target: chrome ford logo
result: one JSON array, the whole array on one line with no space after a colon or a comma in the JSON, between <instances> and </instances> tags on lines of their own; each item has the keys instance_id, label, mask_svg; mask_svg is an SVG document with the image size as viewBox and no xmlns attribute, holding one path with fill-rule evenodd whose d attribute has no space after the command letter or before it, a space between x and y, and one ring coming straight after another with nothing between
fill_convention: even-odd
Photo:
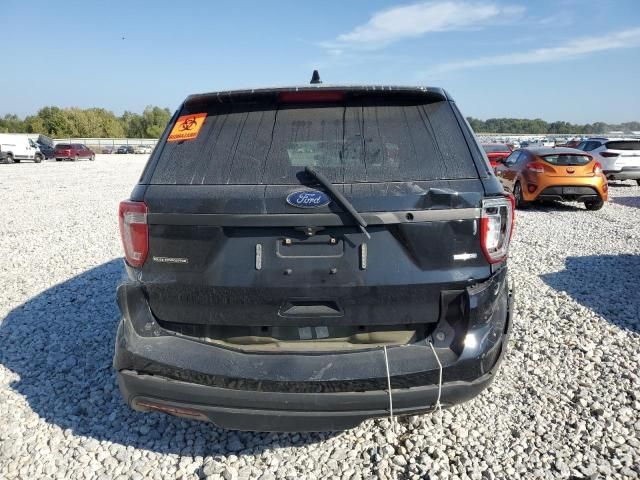
<instances>
[{"instance_id":1,"label":"chrome ford logo","mask_svg":"<svg viewBox=\"0 0 640 480\"><path fill-rule=\"evenodd\" d=\"M297 191L289 194L286 198L287 203L295 207L304 208L315 208L325 206L329 204L331 200L325 193L318 191Z\"/></svg>"}]
</instances>

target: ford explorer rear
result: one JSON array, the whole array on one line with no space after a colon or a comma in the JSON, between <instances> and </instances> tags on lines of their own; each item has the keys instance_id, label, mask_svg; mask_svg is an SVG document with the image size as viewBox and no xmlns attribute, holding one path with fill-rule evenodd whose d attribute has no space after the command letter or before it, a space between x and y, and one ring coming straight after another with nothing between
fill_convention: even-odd
<instances>
[{"instance_id":1,"label":"ford explorer rear","mask_svg":"<svg viewBox=\"0 0 640 480\"><path fill-rule=\"evenodd\" d=\"M507 256L514 221L512 198L506 196L454 101L440 88L311 86L190 95L173 117L129 199L120 204L119 219L129 280L118 286L117 299L123 316L118 329L114 362L122 394L131 408L211 421L224 428L275 431L312 431L349 429L367 418L421 413L469 400L490 384L504 354L512 321L512 296L507 277Z\"/></svg>"}]
</instances>

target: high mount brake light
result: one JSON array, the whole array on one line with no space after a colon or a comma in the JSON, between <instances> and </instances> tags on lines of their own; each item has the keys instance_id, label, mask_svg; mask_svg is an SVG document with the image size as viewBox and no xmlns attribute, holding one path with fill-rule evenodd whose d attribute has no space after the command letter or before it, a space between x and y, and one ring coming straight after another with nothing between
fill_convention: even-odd
<instances>
[{"instance_id":1,"label":"high mount brake light","mask_svg":"<svg viewBox=\"0 0 640 480\"><path fill-rule=\"evenodd\" d=\"M126 262L133 267L140 268L144 263L148 253L148 235L147 214L148 210L145 202L125 201L121 201L119 208L119 223L122 243L124 248Z\"/></svg>"},{"instance_id":2,"label":"high mount brake light","mask_svg":"<svg viewBox=\"0 0 640 480\"><path fill-rule=\"evenodd\" d=\"M482 202L482 210L480 222L480 227L481 247L488 262L493 264L503 261L508 255L508 250L512 235L515 222L514 214L515 208L515 200L513 196L509 195L510 196L486 199Z\"/></svg>"},{"instance_id":3,"label":"high mount brake light","mask_svg":"<svg viewBox=\"0 0 640 480\"><path fill-rule=\"evenodd\" d=\"M321 90L317 91L313 90L309 91L304 90L302 91L288 91L279 93L278 100L281 103L311 103L334 102L340 102L344 100L346 94L342 91L327 91Z\"/></svg>"}]
</instances>

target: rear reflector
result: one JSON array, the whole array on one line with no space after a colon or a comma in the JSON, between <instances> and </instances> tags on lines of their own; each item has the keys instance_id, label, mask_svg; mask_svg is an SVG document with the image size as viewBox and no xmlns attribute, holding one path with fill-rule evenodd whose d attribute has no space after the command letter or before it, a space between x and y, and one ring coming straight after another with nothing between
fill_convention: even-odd
<instances>
[{"instance_id":1,"label":"rear reflector","mask_svg":"<svg viewBox=\"0 0 640 480\"><path fill-rule=\"evenodd\" d=\"M281 92L278 97L278 101L281 103L304 103L327 102L339 102L345 99L345 93L341 91L322 91L324 90L317 91L311 90L313 91L295 91Z\"/></svg>"},{"instance_id":2,"label":"rear reflector","mask_svg":"<svg viewBox=\"0 0 640 480\"><path fill-rule=\"evenodd\" d=\"M201 412L193 409L164 404L164 403L157 402L140 399L135 399L133 402L136 407L147 410L154 410L159 411L179 417L206 420L209 418Z\"/></svg>"},{"instance_id":3,"label":"rear reflector","mask_svg":"<svg viewBox=\"0 0 640 480\"><path fill-rule=\"evenodd\" d=\"M486 199L482 204L482 212L480 221L481 245L484 254L487 260L491 263L497 263L503 261L508 255L508 250L515 223L514 215L515 207L515 200L512 195L506 197Z\"/></svg>"},{"instance_id":4,"label":"rear reflector","mask_svg":"<svg viewBox=\"0 0 640 480\"><path fill-rule=\"evenodd\" d=\"M148 236L147 213L147 207L144 202L122 201L119 207L119 222L121 237L127 263L133 267L140 268L144 263L148 253Z\"/></svg>"}]
</instances>

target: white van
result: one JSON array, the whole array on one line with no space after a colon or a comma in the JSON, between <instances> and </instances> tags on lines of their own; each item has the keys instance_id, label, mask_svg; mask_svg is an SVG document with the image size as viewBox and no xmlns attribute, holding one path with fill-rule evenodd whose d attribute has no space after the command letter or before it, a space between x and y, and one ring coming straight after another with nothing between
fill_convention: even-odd
<instances>
[{"instance_id":1,"label":"white van","mask_svg":"<svg viewBox=\"0 0 640 480\"><path fill-rule=\"evenodd\" d=\"M22 160L30 160L39 163L44 159L44 156L35 142L27 134L10 134L0 133L0 157L7 163L18 163Z\"/></svg>"}]
</instances>

